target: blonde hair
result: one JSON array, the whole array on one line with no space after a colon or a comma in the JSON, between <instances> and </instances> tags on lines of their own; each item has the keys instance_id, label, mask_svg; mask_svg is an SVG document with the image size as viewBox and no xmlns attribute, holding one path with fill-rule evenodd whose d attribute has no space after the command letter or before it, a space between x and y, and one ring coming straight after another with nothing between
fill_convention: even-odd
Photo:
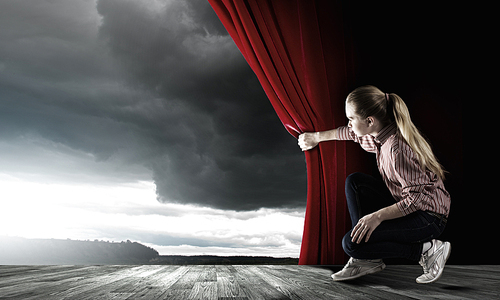
<instances>
[{"instance_id":1,"label":"blonde hair","mask_svg":"<svg viewBox=\"0 0 500 300\"><path fill-rule=\"evenodd\" d=\"M428 169L439 177L444 181L445 175L445 170L436 158L430 145L413 123L411 120L408 109L401 97L393 93L388 94L384 93L374 86L363 86L356 89L349 94L346 101L353 105L356 112L363 120L371 116L377 118L384 126L392 122L396 122L399 134L417 155L420 165L423 170Z\"/></svg>"}]
</instances>

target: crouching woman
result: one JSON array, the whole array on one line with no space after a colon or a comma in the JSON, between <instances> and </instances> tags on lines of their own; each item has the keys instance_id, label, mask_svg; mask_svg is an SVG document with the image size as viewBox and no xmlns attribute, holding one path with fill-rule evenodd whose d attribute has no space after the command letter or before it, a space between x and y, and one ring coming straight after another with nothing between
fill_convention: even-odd
<instances>
[{"instance_id":1,"label":"crouching woman","mask_svg":"<svg viewBox=\"0 0 500 300\"><path fill-rule=\"evenodd\" d=\"M450 196L443 184L444 170L435 157L430 146L411 121L408 110L404 102L398 95L385 93L372 86L363 86L350 93L346 101L346 114L349 121L348 125L327 131L310 133L305 133L299 136L299 145L304 152L313 148L320 142L331 140L354 140L365 150L376 154L377 163L383 182L363 173L352 173L346 180L346 197L353 228L344 236L342 245L345 251L351 258L342 270L332 275L333 280L338 281L353 279L385 269L384 258L404 258L420 262L424 273L415 280L419 283L430 283L436 281L441 275L451 250L451 243L438 240L445 227L450 208Z\"/></svg>"}]
</instances>

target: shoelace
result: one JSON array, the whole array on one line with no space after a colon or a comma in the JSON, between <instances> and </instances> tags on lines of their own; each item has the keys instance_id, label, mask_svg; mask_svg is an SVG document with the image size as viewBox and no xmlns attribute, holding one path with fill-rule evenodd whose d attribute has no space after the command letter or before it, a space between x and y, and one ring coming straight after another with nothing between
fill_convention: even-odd
<instances>
[{"instance_id":1,"label":"shoelace","mask_svg":"<svg viewBox=\"0 0 500 300\"><path fill-rule=\"evenodd\" d=\"M350 267L352 263L353 264L354 263L354 259L352 258L350 258L347 263L344 267L343 269L346 269Z\"/></svg>"},{"instance_id":2,"label":"shoelace","mask_svg":"<svg viewBox=\"0 0 500 300\"><path fill-rule=\"evenodd\" d=\"M420 261L419 260L419 264L423 267L424 274L425 274L429 273L429 269L426 263L428 259L428 257L427 253L423 254L422 253L422 257Z\"/></svg>"}]
</instances>

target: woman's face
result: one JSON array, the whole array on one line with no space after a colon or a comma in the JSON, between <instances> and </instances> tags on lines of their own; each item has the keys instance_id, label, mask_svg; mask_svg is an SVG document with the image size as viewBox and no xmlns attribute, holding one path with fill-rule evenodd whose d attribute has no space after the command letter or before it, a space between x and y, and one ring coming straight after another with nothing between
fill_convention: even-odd
<instances>
[{"instance_id":1,"label":"woman's face","mask_svg":"<svg viewBox=\"0 0 500 300\"><path fill-rule=\"evenodd\" d=\"M355 113L355 109L351 103L346 102L345 111L346 109L346 115L349 121L348 125L353 131L357 136L363 136L367 134L371 133L371 129L369 125L369 123L367 119L363 120Z\"/></svg>"}]
</instances>

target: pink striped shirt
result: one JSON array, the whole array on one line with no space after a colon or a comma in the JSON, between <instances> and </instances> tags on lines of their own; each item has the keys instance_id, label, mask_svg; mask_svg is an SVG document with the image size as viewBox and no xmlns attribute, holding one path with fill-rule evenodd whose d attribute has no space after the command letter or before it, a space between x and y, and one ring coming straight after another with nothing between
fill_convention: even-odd
<instances>
[{"instance_id":1,"label":"pink striped shirt","mask_svg":"<svg viewBox=\"0 0 500 300\"><path fill-rule=\"evenodd\" d=\"M384 181L395 200L400 211L405 215L419 210L432 212L448 216L451 202L449 193L447 192L441 179L434 173L426 169L425 171L421 168L417 157L411 148L398 133L396 123L392 123L381 130L376 137L369 135L359 137L348 126L338 127L338 140L352 140L360 144L363 149L369 152L376 153L378 167Z\"/></svg>"}]
</instances>

